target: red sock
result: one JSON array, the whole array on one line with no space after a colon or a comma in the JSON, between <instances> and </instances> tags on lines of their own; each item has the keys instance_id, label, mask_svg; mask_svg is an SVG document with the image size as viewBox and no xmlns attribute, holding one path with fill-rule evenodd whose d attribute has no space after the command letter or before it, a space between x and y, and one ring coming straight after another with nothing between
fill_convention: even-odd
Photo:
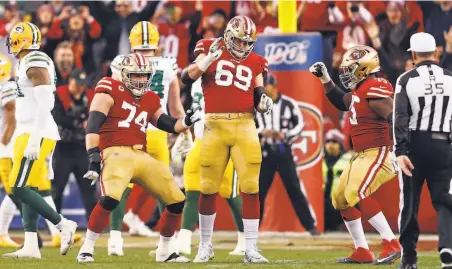
<instances>
[{"instance_id":1,"label":"red sock","mask_svg":"<svg viewBox=\"0 0 452 269\"><path fill-rule=\"evenodd\" d=\"M162 224L162 228L160 234L163 236L168 237L172 237L177 229L180 225L181 219L181 214L175 214L170 212L166 209L165 209L161 217Z\"/></svg>"},{"instance_id":2,"label":"red sock","mask_svg":"<svg viewBox=\"0 0 452 269\"><path fill-rule=\"evenodd\" d=\"M358 204L359 207L361 212L362 212L363 217L368 220L380 212L381 212L381 208L378 203L373 199L369 197L364 198L366 199L361 200Z\"/></svg>"},{"instance_id":3,"label":"red sock","mask_svg":"<svg viewBox=\"0 0 452 269\"><path fill-rule=\"evenodd\" d=\"M98 233L102 233L109 225L109 217L111 213L111 211L105 210L105 209L101 207L99 203L97 203L90 216L88 223L88 229L94 232Z\"/></svg>"},{"instance_id":4,"label":"red sock","mask_svg":"<svg viewBox=\"0 0 452 269\"><path fill-rule=\"evenodd\" d=\"M259 219L260 217L260 203L259 196L257 193L253 194L249 194L241 192L241 196L243 200L242 207L242 218L245 219Z\"/></svg>"},{"instance_id":5,"label":"red sock","mask_svg":"<svg viewBox=\"0 0 452 269\"><path fill-rule=\"evenodd\" d=\"M149 194L141 187L138 185L134 185L130 197L132 198L131 205L131 209L134 214L138 215Z\"/></svg>"},{"instance_id":6,"label":"red sock","mask_svg":"<svg viewBox=\"0 0 452 269\"><path fill-rule=\"evenodd\" d=\"M198 203L199 209L199 213L203 215L212 215L216 213L216 201L217 193L208 195L209 194L205 194L201 193L199 200L199 205Z\"/></svg>"},{"instance_id":7,"label":"red sock","mask_svg":"<svg viewBox=\"0 0 452 269\"><path fill-rule=\"evenodd\" d=\"M342 210L340 210L341 215L344 221L352 221L357 219L361 217L361 213L360 210L359 210L354 207L352 207Z\"/></svg>"}]
</instances>

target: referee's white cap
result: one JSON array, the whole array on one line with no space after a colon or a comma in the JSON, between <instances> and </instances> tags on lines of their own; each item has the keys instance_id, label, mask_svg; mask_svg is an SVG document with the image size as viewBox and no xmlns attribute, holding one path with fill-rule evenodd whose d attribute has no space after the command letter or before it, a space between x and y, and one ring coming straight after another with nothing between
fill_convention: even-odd
<instances>
[{"instance_id":1,"label":"referee's white cap","mask_svg":"<svg viewBox=\"0 0 452 269\"><path fill-rule=\"evenodd\" d=\"M410 39L410 48L406 51L423 52L432 52L436 50L436 43L434 38L431 34L423 32L418 32L420 33L413 34Z\"/></svg>"}]
</instances>

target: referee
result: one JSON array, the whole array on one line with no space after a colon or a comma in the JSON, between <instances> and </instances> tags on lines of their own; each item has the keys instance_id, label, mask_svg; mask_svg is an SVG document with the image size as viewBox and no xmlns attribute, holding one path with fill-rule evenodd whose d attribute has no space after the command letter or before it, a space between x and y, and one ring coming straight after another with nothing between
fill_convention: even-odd
<instances>
[{"instance_id":1,"label":"referee","mask_svg":"<svg viewBox=\"0 0 452 269\"><path fill-rule=\"evenodd\" d=\"M436 53L436 45L434 37L427 33L415 33L410 40L410 48L416 67L400 76L396 84L396 93L394 101L394 123L395 153L403 173L403 179L401 179L401 208L400 241L403 248L402 261L400 269L408 269L417 268L417 257L416 246L420 232L417 217L419 207L421 190L425 179L427 183L438 218L439 250L443 268L452 268L452 183L452 148L451 144L452 94L452 72L440 67L435 63Z\"/></svg>"},{"instance_id":2,"label":"referee","mask_svg":"<svg viewBox=\"0 0 452 269\"><path fill-rule=\"evenodd\" d=\"M297 104L294 100L278 92L274 75L268 74L265 83L265 91L268 96L272 98L274 103L272 111L267 114L263 114L257 113L256 118L257 128L261 142L263 158L260 171L259 186L260 210L261 222L264 215L265 198L272 184L275 173L278 171L297 216L300 222L309 233L314 236L320 235L316 228L315 214L312 210L306 196L303 192L304 188L298 177L291 149L291 144L295 139L299 137L304 125L302 116Z\"/></svg>"}]
</instances>

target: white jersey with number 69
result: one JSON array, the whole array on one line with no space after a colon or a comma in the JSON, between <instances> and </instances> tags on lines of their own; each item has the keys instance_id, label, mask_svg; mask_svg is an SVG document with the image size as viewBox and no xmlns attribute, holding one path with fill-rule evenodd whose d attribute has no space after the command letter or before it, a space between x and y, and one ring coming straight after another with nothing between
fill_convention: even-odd
<instances>
[{"instance_id":1,"label":"white jersey with number 69","mask_svg":"<svg viewBox=\"0 0 452 269\"><path fill-rule=\"evenodd\" d=\"M56 80L55 66L51 58L44 53L39 51L33 51L22 58L16 67L16 81L17 85L16 96L16 111L15 115L17 123L16 132L17 130L17 135L34 132L36 117L35 111L38 109L38 103L35 97L34 88L31 80L27 77L27 72L31 67L45 68L49 74L52 86L55 86ZM51 113L49 112L43 121L44 125L39 127L42 137L54 140L59 140L60 138L57 126ZM53 96L47 101L53 105L55 101Z\"/></svg>"},{"instance_id":2,"label":"white jersey with number 69","mask_svg":"<svg viewBox=\"0 0 452 269\"><path fill-rule=\"evenodd\" d=\"M151 82L150 89L157 94L160 98L160 103L164 113L169 114L167 108L168 104L169 92L169 88L172 81L177 74L177 68L178 68L176 59L172 57L165 57L156 56L152 57L146 57L151 62L153 71L153 76ZM150 124L148 126L148 130L156 130L157 128Z\"/></svg>"}]
</instances>

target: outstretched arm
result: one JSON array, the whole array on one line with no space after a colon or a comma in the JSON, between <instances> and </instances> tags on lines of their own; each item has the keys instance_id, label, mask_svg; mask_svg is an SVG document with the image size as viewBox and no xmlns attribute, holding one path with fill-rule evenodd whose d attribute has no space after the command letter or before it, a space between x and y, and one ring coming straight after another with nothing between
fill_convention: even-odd
<instances>
[{"instance_id":1,"label":"outstretched arm","mask_svg":"<svg viewBox=\"0 0 452 269\"><path fill-rule=\"evenodd\" d=\"M324 87L325 94L328 98L331 103L338 109L342 111L347 111L351 103L351 93L346 93L332 81L328 73L326 66L322 62L318 62L314 64L309 68L311 73L315 75L322 83Z\"/></svg>"}]
</instances>

